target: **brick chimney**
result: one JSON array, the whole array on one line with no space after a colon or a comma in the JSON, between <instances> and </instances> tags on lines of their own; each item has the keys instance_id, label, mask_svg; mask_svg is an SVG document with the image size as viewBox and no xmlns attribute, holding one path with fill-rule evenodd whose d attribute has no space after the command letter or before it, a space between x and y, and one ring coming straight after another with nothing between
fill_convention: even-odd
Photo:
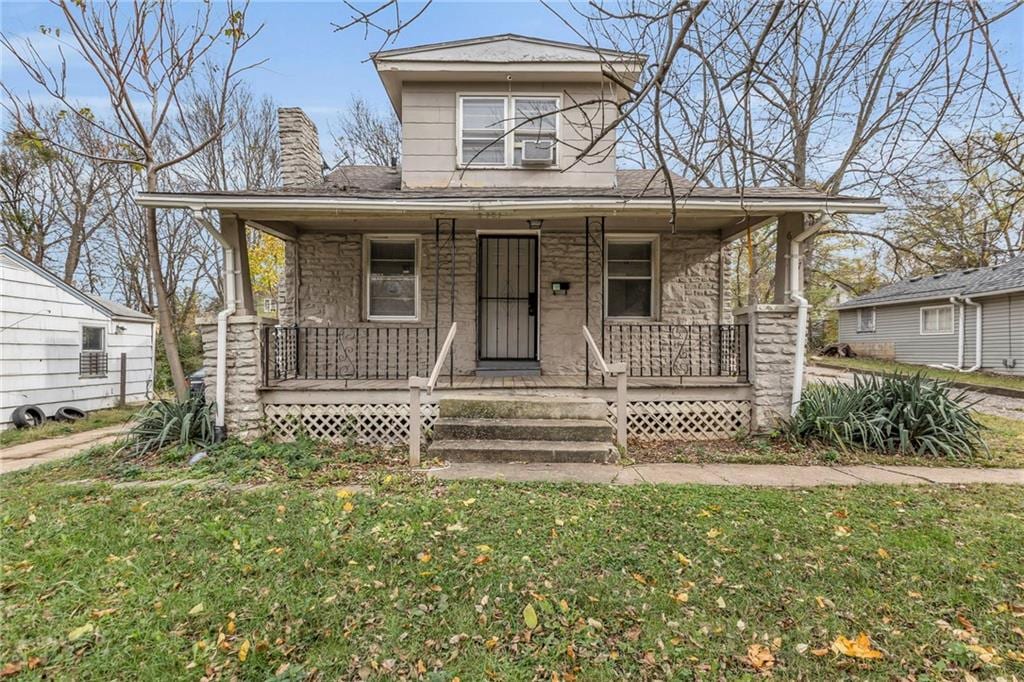
<instances>
[{"instance_id":1,"label":"brick chimney","mask_svg":"<svg viewBox=\"0 0 1024 682\"><path fill-rule=\"evenodd\" d=\"M278 108L278 128L281 151L281 175L284 186L291 187L318 185L323 183L322 160L316 126L301 108Z\"/></svg>"}]
</instances>

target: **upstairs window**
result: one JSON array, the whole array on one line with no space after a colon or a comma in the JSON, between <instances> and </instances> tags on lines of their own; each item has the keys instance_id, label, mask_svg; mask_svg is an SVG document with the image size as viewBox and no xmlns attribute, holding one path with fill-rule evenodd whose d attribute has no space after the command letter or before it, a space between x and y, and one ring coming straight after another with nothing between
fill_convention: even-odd
<instances>
[{"instance_id":1,"label":"upstairs window","mask_svg":"<svg viewBox=\"0 0 1024 682\"><path fill-rule=\"evenodd\" d=\"M619 239L608 239L606 251L607 255L606 268L606 295L607 317L612 318L652 318L654 314L656 284L655 280L657 243L655 238L639 238Z\"/></svg>"},{"instance_id":2,"label":"upstairs window","mask_svg":"<svg viewBox=\"0 0 1024 682\"><path fill-rule=\"evenodd\" d=\"M858 321L857 332L875 332L875 308L862 308L858 310Z\"/></svg>"},{"instance_id":3,"label":"upstairs window","mask_svg":"<svg viewBox=\"0 0 1024 682\"><path fill-rule=\"evenodd\" d=\"M954 333L954 326L953 305L943 305L941 306L922 307L920 310L920 333L923 335L931 335L950 334Z\"/></svg>"},{"instance_id":4,"label":"upstairs window","mask_svg":"<svg viewBox=\"0 0 1024 682\"><path fill-rule=\"evenodd\" d=\"M370 237L368 243L367 281L366 285L368 320L415 320L418 316L419 282L418 275L418 240L410 238Z\"/></svg>"},{"instance_id":5,"label":"upstairs window","mask_svg":"<svg viewBox=\"0 0 1024 682\"><path fill-rule=\"evenodd\" d=\"M462 165L494 166L504 166L506 162L506 124L508 117L506 111L506 97L463 97L461 101L461 156L460 160Z\"/></svg>"},{"instance_id":6,"label":"upstairs window","mask_svg":"<svg viewBox=\"0 0 1024 682\"><path fill-rule=\"evenodd\" d=\"M462 96L459 100L459 114L458 153L460 165L487 168L528 167L553 167L557 165L557 147L559 98L542 96ZM524 150L529 146L529 153L524 159Z\"/></svg>"},{"instance_id":7,"label":"upstairs window","mask_svg":"<svg viewBox=\"0 0 1024 682\"><path fill-rule=\"evenodd\" d=\"M513 162L515 166L532 165L528 160L524 163L523 152L526 142L534 143L543 150L550 150L552 162L548 165L553 165L557 159L556 147L558 98L518 97L513 99L515 118L515 129L513 143Z\"/></svg>"}]
</instances>

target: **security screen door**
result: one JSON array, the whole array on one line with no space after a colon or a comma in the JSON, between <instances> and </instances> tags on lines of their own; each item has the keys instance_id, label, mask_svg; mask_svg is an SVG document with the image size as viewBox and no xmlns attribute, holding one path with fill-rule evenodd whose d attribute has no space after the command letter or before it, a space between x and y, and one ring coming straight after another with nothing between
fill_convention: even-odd
<instances>
[{"instance_id":1,"label":"security screen door","mask_svg":"<svg viewBox=\"0 0 1024 682\"><path fill-rule=\"evenodd\" d=\"M538 240L536 236L496 236L484 235L479 237L478 260L478 347L480 360L537 360L537 272Z\"/></svg>"}]
</instances>

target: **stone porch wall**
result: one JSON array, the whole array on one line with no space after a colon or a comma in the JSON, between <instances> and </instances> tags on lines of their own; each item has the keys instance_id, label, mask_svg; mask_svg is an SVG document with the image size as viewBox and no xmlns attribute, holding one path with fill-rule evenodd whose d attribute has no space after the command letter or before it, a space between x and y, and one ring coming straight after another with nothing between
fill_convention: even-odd
<instances>
[{"instance_id":1,"label":"stone porch wall","mask_svg":"<svg viewBox=\"0 0 1024 682\"><path fill-rule=\"evenodd\" d=\"M761 305L738 310L735 315L737 324L750 324L749 371L753 392L751 427L754 432L768 431L778 426L779 422L789 416L792 399L792 381L795 364L797 325L797 307L792 305Z\"/></svg>"},{"instance_id":2,"label":"stone porch wall","mask_svg":"<svg viewBox=\"0 0 1024 682\"><path fill-rule=\"evenodd\" d=\"M225 424L228 436L249 439L256 437L259 433L264 415L259 390L262 379L262 372L260 348L262 327L275 322L256 316L236 316L229 319L226 340L227 384L225 398ZM217 323L215 315L197 319L203 346L203 366L205 370L205 398L211 404L216 401L216 385Z\"/></svg>"},{"instance_id":3,"label":"stone porch wall","mask_svg":"<svg viewBox=\"0 0 1024 682\"><path fill-rule=\"evenodd\" d=\"M365 321L363 278L363 233L305 234L286 245L285 270L280 289L279 318L281 325L320 326L374 325ZM585 321L585 246L583 232L540 232L538 303L540 331L539 359L545 375L575 374L583 372L585 353L581 329ZM731 314L722 310L721 292L724 270L728 267L717 232L682 232L660 235L660 321L681 324L713 324L733 322ZM476 302L477 239L474 233L456 234L455 319L460 326L455 343L455 371L460 374L471 374L476 368L477 345ZM407 326L434 326L435 243L432 232L420 235L420 320ZM590 252L590 329L600 343L602 268L598 235L593 234ZM442 235L439 298L439 346L450 325L450 250L445 244L447 236ZM566 295L553 295L550 284L558 280L571 283Z\"/></svg>"}]
</instances>

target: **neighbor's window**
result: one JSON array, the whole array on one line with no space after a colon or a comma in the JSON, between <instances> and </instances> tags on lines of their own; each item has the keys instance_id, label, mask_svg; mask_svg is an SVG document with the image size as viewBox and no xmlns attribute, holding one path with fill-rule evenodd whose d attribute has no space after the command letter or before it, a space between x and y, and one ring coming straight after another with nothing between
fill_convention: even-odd
<instances>
[{"instance_id":1,"label":"neighbor's window","mask_svg":"<svg viewBox=\"0 0 1024 682\"><path fill-rule=\"evenodd\" d=\"M875 308L862 308L858 310L858 321L857 332L875 332L875 321L876 313Z\"/></svg>"},{"instance_id":2,"label":"neighbor's window","mask_svg":"<svg viewBox=\"0 0 1024 682\"><path fill-rule=\"evenodd\" d=\"M953 305L944 305L942 306L924 307L920 309L920 333L923 335L946 334L952 334L954 331Z\"/></svg>"},{"instance_id":3,"label":"neighbor's window","mask_svg":"<svg viewBox=\"0 0 1024 682\"><path fill-rule=\"evenodd\" d=\"M461 102L461 160L462 165L502 166L506 165L506 143L505 139L507 115L505 97L462 97Z\"/></svg>"},{"instance_id":4,"label":"neighbor's window","mask_svg":"<svg viewBox=\"0 0 1024 682\"><path fill-rule=\"evenodd\" d=\"M558 98L544 97L515 97L513 101L515 128L513 143L513 162L516 166L532 164L523 162L523 146L528 141L537 143L545 150L552 149L552 164L557 158L556 146Z\"/></svg>"},{"instance_id":5,"label":"neighbor's window","mask_svg":"<svg viewBox=\"0 0 1024 682\"><path fill-rule=\"evenodd\" d=\"M418 243L417 239L393 238L368 238L369 251L367 272L368 318L372 320L411 320L417 318L419 289L417 260Z\"/></svg>"},{"instance_id":6,"label":"neighbor's window","mask_svg":"<svg viewBox=\"0 0 1024 682\"><path fill-rule=\"evenodd\" d=\"M81 331L80 377L102 377L107 375L107 355L105 351L105 327L99 326L82 326Z\"/></svg>"},{"instance_id":7,"label":"neighbor's window","mask_svg":"<svg viewBox=\"0 0 1024 682\"><path fill-rule=\"evenodd\" d=\"M656 289L655 270L657 243L652 237L645 239L616 239L607 241L606 278L606 286L607 316L611 318L649 318L653 316Z\"/></svg>"}]
</instances>

